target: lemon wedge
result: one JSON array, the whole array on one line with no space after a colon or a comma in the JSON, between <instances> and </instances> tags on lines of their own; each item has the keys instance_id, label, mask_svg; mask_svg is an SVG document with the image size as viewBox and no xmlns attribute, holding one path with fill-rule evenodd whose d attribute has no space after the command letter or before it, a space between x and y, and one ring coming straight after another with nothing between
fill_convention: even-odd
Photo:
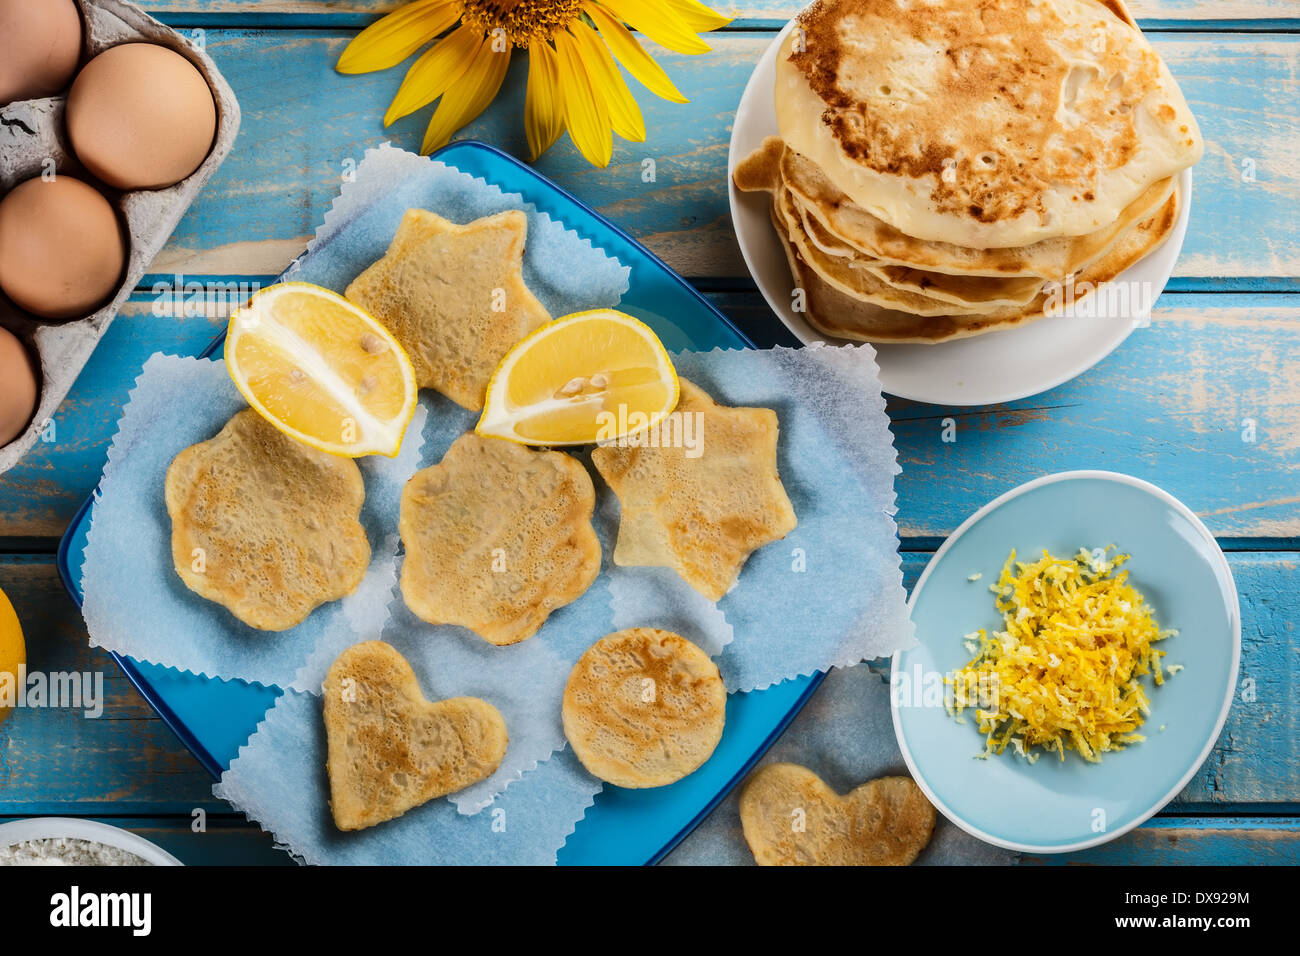
<instances>
[{"instance_id":1,"label":"lemon wedge","mask_svg":"<svg viewBox=\"0 0 1300 956\"><path fill-rule=\"evenodd\" d=\"M0 679L10 683L11 689L16 691L20 680L20 670L26 661L26 651L22 629L13 606L4 592L0 589L0 675L10 675ZM12 708L0 707L0 724L10 715Z\"/></svg>"},{"instance_id":2,"label":"lemon wedge","mask_svg":"<svg viewBox=\"0 0 1300 956\"><path fill-rule=\"evenodd\" d=\"M396 455L416 407L418 391L412 362L394 336L370 315L337 293L309 283L278 283L258 292L231 317L224 356L232 380L253 408L282 432L312 447L337 456Z\"/></svg>"},{"instance_id":3,"label":"lemon wedge","mask_svg":"<svg viewBox=\"0 0 1300 956\"><path fill-rule=\"evenodd\" d=\"M679 398L678 378L664 345L647 325L632 316L609 308L572 314L539 327L507 352L489 382L484 409L476 428L477 433L530 445L561 446L610 441L655 425L673 410Z\"/></svg>"}]
</instances>

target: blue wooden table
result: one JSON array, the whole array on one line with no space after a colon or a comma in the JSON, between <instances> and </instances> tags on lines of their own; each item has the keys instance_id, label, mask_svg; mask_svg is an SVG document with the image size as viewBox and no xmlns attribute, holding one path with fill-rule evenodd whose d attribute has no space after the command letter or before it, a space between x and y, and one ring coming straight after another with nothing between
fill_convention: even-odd
<instances>
[{"instance_id":1,"label":"blue wooden table","mask_svg":"<svg viewBox=\"0 0 1300 956\"><path fill-rule=\"evenodd\" d=\"M897 401L889 404L903 471L898 487L906 582L913 583L938 543L978 506L1030 477L1062 469L1096 467L1130 473L1158 483L1188 503L1221 540L1240 590L1243 616L1242 688L1218 745L1193 781L1164 813L1115 843L1053 862L1246 863L1300 861L1300 765L1296 743L1300 658L1300 262L1300 7L1295 0L1135 0L1130 5L1177 77L1202 126L1208 148L1196 175L1192 220L1174 279L1145 327L1096 369L1044 395L1003 406L953 410ZM378 123L403 71L343 78L331 68L348 39L396 0L148 0L143 5L176 28L198 32L242 101L243 127L234 152L187 215L58 412L55 437L0 479L0 582L24 621L33 670L103 670L107 701L101 720L68 710L20 710L0 728L0 819L53 813L93 817L135 828L191 863L288 862L267 837L211 795L211 780L104 655L89 648L81 617L60 586L53 559L57 540L100 474L121 406L144 359L156 350L194 354L223 326L227 292L274 277L302 250L348 171L367 147L386 140L416 150L428 111L385 130ZM754 63L796 6L789 0L745 0L719 6L738 18L702 57L657 53L691 103L677 106L639 95L651 135L645 144L617 143L609 169L591 169L563 139L537 167L647 244L761 343L790 342L747 278L731 230L724 186L731 116ZM522 61L514 64L499 101L463 134L524 154ZM167 307L155 290L179 279L208 289L182 310ZM957 422L957 442L940 440L945 417ZM655 181L642 181L645 158L655 160Z\"/></svg>"}]
</instances>

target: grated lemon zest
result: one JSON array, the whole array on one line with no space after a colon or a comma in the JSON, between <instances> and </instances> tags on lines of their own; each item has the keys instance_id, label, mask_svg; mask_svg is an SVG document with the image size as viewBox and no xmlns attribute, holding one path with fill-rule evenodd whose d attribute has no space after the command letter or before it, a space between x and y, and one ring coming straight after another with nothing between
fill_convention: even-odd
<instances>
[{"instance_id":1,"label":"grated lemon zest","mask_svg":"<svg viewBox=\"0 0 1300 956\"><path fill-rule=\"evenodd\" d=\"M1182 666L1161 667L1166 652L1153 645L1178 632L1160 629L1142 594L1128 583L1128 571L1120 569L1130 555L1110 555L1113 546L1091 550L1081 548L1073 559L1062 559L1043 551L1040 561L1018 563L1013 549L996 584L988 585L1004 627L989 634L983 629L963 637L974 658L944 680L950 685L995 687L995 702L981 700L975 714L986 745L981 757L1003 753L1009 745L1032 763L1044 752L1054 752L1062 762L1067 750L1074 750L1086 761L1099 763L1100 755L1146 739L1139 731L1151 707L1142 678L1149 676L1156 687ZM947 709L958 721L969 702L959 697Z\"/></svg>"}]
</instances>

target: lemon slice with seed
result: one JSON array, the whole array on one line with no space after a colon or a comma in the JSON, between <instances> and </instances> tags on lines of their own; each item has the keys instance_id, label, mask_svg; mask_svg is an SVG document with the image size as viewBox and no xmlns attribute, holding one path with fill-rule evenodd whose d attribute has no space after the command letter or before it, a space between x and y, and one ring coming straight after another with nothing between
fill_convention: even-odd
<instances>
[{"instance_id":1,"label":"lemon slice with seed","mask_svg":"<svg viewBox=\"0 0 1300 956\"><path fill-rule=\"evenodd\" d=\"M535 330L506 353L489 383L484 409L476 430L480 434L532 445L561 446L610 441L655 425L675 408L679 394L678 378L667 352L655 333L640 320L611 308L577 313L555 320Z\"/></svg>"},{"instance_id":2,"label":"lemon slice with seed","mask_svg":"<svg viewBox=\"0 0 1300 956\"><path fill-rule=\"evenodd\" d=\"M224 354L230 377L252 407L285 434L322 451L341 456L396 455L416 406L418 391L411 360L390 332L362 309L331 290L305 283L278 283L255 294L246 305L231 316Z\"/></svg>"}]
</instances>

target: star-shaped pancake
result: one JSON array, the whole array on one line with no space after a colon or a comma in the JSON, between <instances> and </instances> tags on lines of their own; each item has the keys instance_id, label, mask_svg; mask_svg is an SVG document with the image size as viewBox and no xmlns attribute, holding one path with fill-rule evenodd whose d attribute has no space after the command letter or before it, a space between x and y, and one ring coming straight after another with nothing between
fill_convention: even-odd
<instances>
[{"instance_id":1,"label":"star-shaped pancake","mask_svg":"<svg viewBox=\"0 0 1300 956\"><path fill-rule=\"evenodd\" d=\"M681 378L681 398L673 416L655 430L632 435L592 451L593 463L621 501L621 517L614 559L621 566L664 566L672 569L700 593L716 602L733 586L749 554L793 531L798 522L777 471L778 421L771 409L720 406L699 387Z\"/></svg>"},{"instance_id":2,"label":"star-shaped pancake","mask_svg":"<svg viewBox=\"0 0 1300 956\"><path fill-rule=\"evenodd\" d=\"M426 210L408 209L385 255L354 279L345 294L390 329L412 359L419 386L433 388L467 409L481 410L490 377L505 353L526 335L552 317L524 283L522 267L528 217L521 211L510 210L459 225Z\"/></svg>"}]
</instances>

